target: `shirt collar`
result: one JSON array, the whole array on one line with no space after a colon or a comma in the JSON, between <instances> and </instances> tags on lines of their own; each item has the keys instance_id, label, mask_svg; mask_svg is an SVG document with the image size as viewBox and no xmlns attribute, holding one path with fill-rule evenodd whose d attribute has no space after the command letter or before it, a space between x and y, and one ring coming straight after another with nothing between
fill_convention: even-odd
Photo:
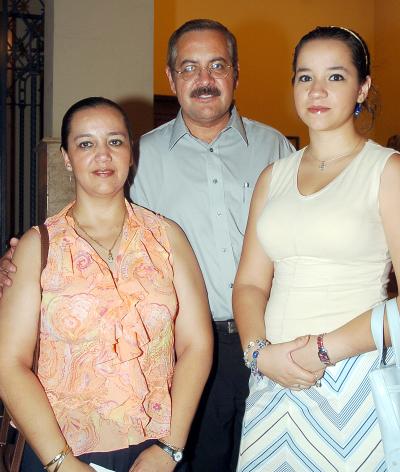
<instances>
[{"instance_id":1,"label":"shirt collar","mask_svg":"<svg viewBox=\"0 0 400 472\"><path fill-rule=\"evenodd\" d=\"M231 116L226 129L230 127L239 133L246 145L248 145L248 141L246 132L243 123L242 119L237 110L235 106L232 106Z\"/></svg>"},{"instance_id":2,"label":"shirt collar","mask_svg":"<svg viewBox=\"0 0 400 472\"><path fill-rule=\"evenodd\" d=\"M172 131L169 143L169 150L171 150L180 139L187 134L191 134L187 127L184 121L182 114L182 110L180 109L175 119L173 124ZM218 136L224 132L229 129L235 130L242 138L244 142L248 145L248 141L246 132L241 118L235 106L233 106L231 111L231 115L229 121L227 125L221 132Z\"/></svg>"},{"instance_id":3,"label":"shirt collar","mask_svg":"<svg viewBox=\"0 0 400 472\"><path fill-rule=\"evenodd\" d=\"M183 119L182 112L182 110L180 109L175 119L172 127L172 131L169 143L169 150L171 150L180 139L186 134L190 134L190 133Z\"/></svg>"}]
</instances>

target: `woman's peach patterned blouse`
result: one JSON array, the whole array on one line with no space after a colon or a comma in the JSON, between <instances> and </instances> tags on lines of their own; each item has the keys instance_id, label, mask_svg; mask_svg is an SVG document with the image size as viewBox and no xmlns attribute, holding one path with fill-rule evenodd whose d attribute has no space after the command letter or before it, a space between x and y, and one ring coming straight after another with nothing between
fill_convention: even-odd
<instances>
[{"instance_id":1,"label":"woman's peach patterned blouse","mask_svg":"<svg viewBox=\"0 0 400 472\"><path fill-rule=\"evenodd\" d=\"M90 245L75 232L73 219L66 214L73 203L46 221L49 233L50 243L47 266L42 274L43 291L41 309L40 354L38 376L45 390L63 434L75 454L122 449L150 438L157 438L169 435L171 412L170 390L174 365L174 322L177 311L177 300L173 282L173 271L170 248L162 218L138 206L126 203L127 214L118 255L113 273Z\"/></svg>"}]
</instances>

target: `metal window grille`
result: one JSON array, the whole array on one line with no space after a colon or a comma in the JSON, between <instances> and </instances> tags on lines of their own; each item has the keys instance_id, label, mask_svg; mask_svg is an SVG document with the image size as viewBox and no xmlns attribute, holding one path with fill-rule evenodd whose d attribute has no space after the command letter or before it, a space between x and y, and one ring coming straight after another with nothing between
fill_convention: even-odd
<instances>
[{"instance_id":1,"label":"metal window grille","mask_svg":"<svg viewBox=\"0 0 400 472\"><path fill-rule=\"evenodd\" d=\"M10 236L21 233L37 222L38 207L37 190L37 146L43 135L43 86L44 52L44 0L1 0L0 43L0 219L0 252L3 253Z\"/></svg>"}]
</instances>

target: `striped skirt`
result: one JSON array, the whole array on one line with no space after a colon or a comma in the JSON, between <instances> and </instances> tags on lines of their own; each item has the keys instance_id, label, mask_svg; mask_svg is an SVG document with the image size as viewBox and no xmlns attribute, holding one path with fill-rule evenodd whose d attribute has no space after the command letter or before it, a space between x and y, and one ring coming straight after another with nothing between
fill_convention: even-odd
<instances>
[{"instance_id":1,"label":"striped skirt","mask_svg":"<svg viewBox=\"0 0 400 472\"><path fill-rule=\"evenodd\" d=\"M339 362L336 366L327 368L320 388L315 387L297 392L286 389L265 378L258 382L251 378L250 383L250 390L243 422L242 437L237 472L357 472L382 472L386 470L380 433L368 378L369 371L377 366L377 352L375 351ZM390 348L387 354L387 362L393 356Z\"/></svg>"}]
</instances>

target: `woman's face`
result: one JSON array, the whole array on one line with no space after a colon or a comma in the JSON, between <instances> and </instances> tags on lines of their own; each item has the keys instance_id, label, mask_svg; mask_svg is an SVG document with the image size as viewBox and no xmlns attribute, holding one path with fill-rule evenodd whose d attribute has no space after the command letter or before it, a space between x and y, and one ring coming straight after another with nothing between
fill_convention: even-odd
<instances>
[{"instance_id":1,"label":"woman's face","mask_svg":"<svg viewBox=\"0 0 400 472\"><path fill-rule=\"evenodd\" d=\"M310 129L323 131L338 129L347 124L353 123L353 112L357 101L361 102L365 100L370 86L369 76L363 85L359 83L357 70L352 61L351 51L345 43L339 40L323 39L308 41L299 52L294 83L294 97L297 113L302 120Z\"/></svg>"},{"instance_id":2,"label":"woman's face","mask_svg":"<svg viewBox=\"0 0 400 472\"><path fill-rule=\"evenodd\" d=\"M82 191L93 196L112 196L123 191L123 187L128 175L130 165L132 160L131 155L131 145L128 132L122 116L119 111L109 106L99 106L91 108L85 108L75 113L72 118L68 138L68 151L62 150L66 167L71 166L74 173L78 192Z\"/></svg>"}]
</instances>

